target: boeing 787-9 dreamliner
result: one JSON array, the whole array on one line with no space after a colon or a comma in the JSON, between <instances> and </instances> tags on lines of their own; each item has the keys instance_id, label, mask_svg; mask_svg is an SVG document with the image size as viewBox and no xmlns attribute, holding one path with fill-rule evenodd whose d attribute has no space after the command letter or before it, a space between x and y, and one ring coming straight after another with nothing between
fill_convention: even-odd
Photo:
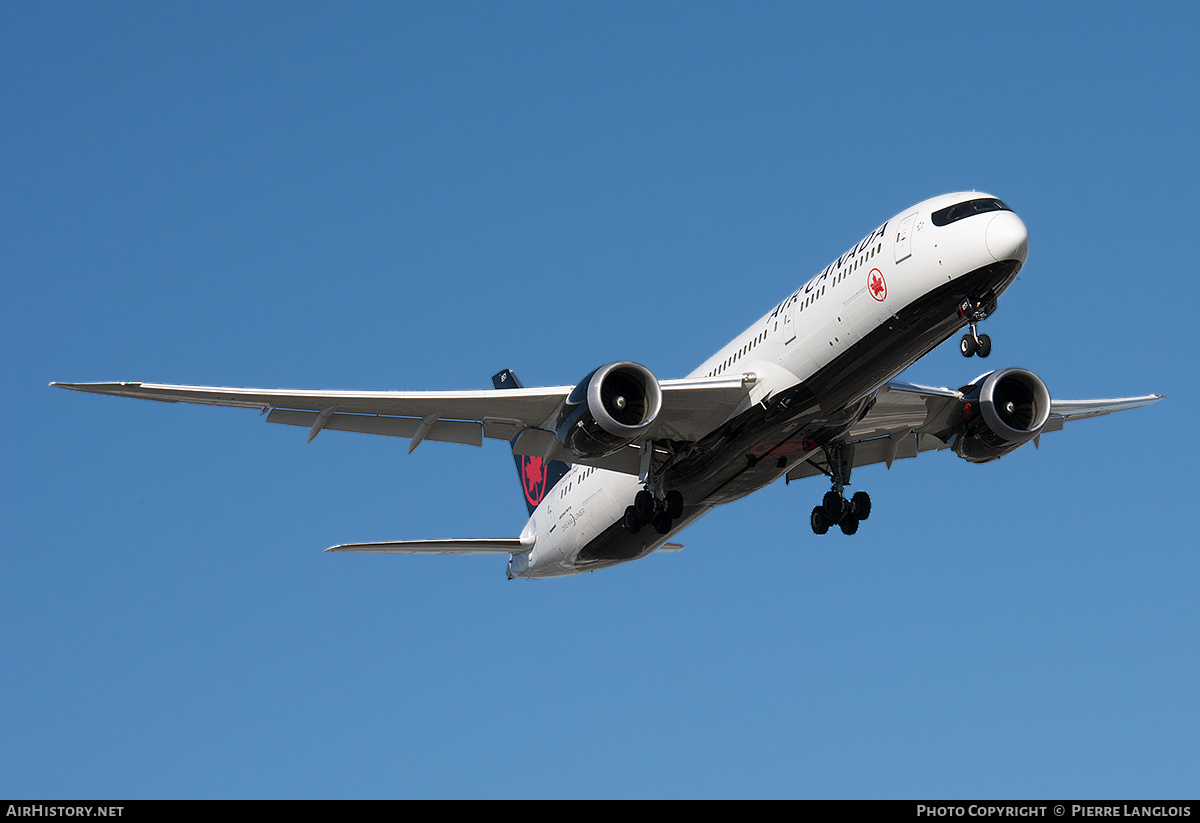
<instances>
[{"instance_id":1,"label":"boeing 787-9 dreamliner","mask_svg":"<svg viewBox=\"0 0 1200 823\"><path fill-rule=\"evenodd\" d=\"M895 381L897 375L960 330L962 355L988 357L993 343L977 329L1016 277L1028 254L1028 233L1022 220L1000 199L981 193L954 193L924 201L889 219L785 298L684 378L660 381L644 367L628 360L601 365L572 386L525 389L509 369L493 376L494 390L445 392L356 392L202 387L140 383L53 383L72 390L155 400L256 408L267 411L267 422L308 428L310 440L326 429L410 438L409 452L427 440L482 445L484 437L507 441L516 461L530 519L518 537L384 542L334 546L329 552L507 554L509 578L543 578L587 572L680 547L672 537L712 509L752 493L784 477L789 481L824 475L830 487L811 512L812 531L821 536L834 527L852 536L871 513L871 499L864 490L845 496L853 468L947 449L969 462L990 462L1072 421L1151 404L1159 395L1102 400L1053 400L1044 382L1025 368L991 370L960 389L924 387Z\"/></svg>"}]
</instances>

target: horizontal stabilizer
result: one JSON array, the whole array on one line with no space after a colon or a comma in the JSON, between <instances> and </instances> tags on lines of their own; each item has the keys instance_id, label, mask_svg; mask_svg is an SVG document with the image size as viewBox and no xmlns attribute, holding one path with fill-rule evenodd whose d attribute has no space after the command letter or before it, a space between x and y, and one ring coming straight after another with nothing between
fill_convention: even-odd
<instances>
[{"instance_id":1,"label":"horizontal stabilizer","mask_svg":"<svg viewBox=\"0 0 1200 823\"><path fill-rule=\"evenodd\" d=\"M469 555L486 554L510 554L524 552L531 546L523 546L518 538L500 539L449 539L343 544L326 549L326 552L354 552L410 554L465 554Z\"/></svg>"}]
</instances>

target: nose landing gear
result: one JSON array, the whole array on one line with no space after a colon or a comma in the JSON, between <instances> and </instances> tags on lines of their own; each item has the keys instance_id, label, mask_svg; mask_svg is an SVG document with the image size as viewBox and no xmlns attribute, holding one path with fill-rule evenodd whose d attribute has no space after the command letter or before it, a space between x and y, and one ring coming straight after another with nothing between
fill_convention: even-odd
<instances>
[{"instance_id":1,"label":"nose landing gear","mask_svg":"<svg viewBox=\"0 0 1200 823\"><path fill-rule=\"evenodd\" d=\"M985 358L991 353L991 341L989 336L985 334L980 335L976 333L975 324L971 324L971 332L962 337L960 343L960 350L964 357L970 357L977 354L980 358Z\"/></svg>"},{"instance_id":2,"label":"nose landing gear","mask_svg":"<svg viewBox=\"0 0 1200 823\"><path fill-rule=\"evenodd\" d=\"M969 332L962 337L960 343L960 351L965 358L977 355L982 358L986 358L991 353L992 345L989 335L979 334L976 325L994 311L996 303L994 297L985 303L967 298L960 303L958 310L959 315L968 320Z\"/></svg>"}]
</instances>

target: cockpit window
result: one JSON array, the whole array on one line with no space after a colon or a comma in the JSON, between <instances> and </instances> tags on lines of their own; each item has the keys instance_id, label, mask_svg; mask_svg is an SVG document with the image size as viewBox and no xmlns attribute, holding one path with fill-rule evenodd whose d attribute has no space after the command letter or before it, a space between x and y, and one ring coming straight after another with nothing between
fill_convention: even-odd
<instances>
[{"instance_id":1,"label":"cockpit window","mask_svg":"<svg viewBox=\"0 0 1200 823\"><path fill-rule=\"evenodd\" d=\"M931 216L935 226L944 226L973 215L997 210L1012 211L1005 203L995 198L980 198L962 202L934 212Z\"/></svg>"}]
</instances>

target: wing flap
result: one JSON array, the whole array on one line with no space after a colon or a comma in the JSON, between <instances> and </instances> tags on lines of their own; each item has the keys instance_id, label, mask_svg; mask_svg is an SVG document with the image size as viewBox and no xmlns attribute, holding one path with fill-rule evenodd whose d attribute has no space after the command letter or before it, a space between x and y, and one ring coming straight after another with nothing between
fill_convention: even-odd
<instances>
[{"instance_id":1,"label":"wing flap","mask_svg":"<svg viewBox=\"0 0 1200 823\"><path fill-rule=\"evenodd\" d=\"M323 425L323 429L409 438L414 438L424 422L419 418L333 413ZM483 431L479 422L470 421L442 420L438 419L431 427L423 439L435 441L459 443L482 447ZM267 422L302 427L312 429L320 416L318 412L272 409L266 418Z\"/></svg>"},{"instance_id":2,"label":"wing flap","mask_svg":"<svg viewBox=\"0 0 1200 823\"><path fill-rule=\"evenodd\" d=\"M553 433L542 429L530 427L523 430L512 442L512 454L540 457L544 460L556 460L573 464L584 465L631 475L639 475L642 443L625 447L603 457L581 457L564 448Z\"/></svg>"},{"instance_id":3,"label":"wing flap","mask_svg":"<svg viewBox=\"0 0 1200 823\"><path fill-rule=\"evenodd\" d=\"M880 389L869 412L851 431L846 440L857 441L915 431L940 431L956 411L962 396L960 392L949 389L927 387L893 381Z\"/></svg>"},{"instance_id":4,"label":"wing flap","mask_svg":"<svg viewBox=\"0 0 1200 823\"><path fill-rule=\"evenodd\" d=\"M916 458L920 452L947 448L947 444L930 435L917 435L912 431L894 435L846 444L853 448L852 467L882 463L886 463L889 468L895 460ZM818 453L796 466L787 473L786 478L788 482L809 477L827 474L828 468L823 454Z\"/></svg>"},{"instance_id":5,"label":"wing flap","mask_svg":"<svg viewBox=\"0 0 1200 823\"><path fill-rule=\"evenodd\" d=\"M752 385L739 375L734 377L686 379L661 381L662 405L658 418L647 436L651 439L662 439L692 442L699 440L729 419L748 396Z\"/></svg>"}]
</instances>

